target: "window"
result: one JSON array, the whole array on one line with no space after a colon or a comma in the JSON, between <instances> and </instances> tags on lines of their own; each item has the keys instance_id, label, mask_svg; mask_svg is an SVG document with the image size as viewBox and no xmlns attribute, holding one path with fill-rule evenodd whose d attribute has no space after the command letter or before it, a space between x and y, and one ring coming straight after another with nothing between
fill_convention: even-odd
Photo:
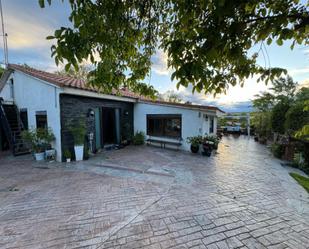
<instances>
[{"instance_id":1,"label":"window","mask_svg":"<svg viewBox=\"0 0 309 249\"><path fill-rule=\"evenodd\" d=\"M210 124L209 133L213 133L214 131L214 119L212 116L210 119Z\"/></svg>"},{"instance_id":2,"label":"window","mask_svg":"<svg viewBox=\"0 0 309 249\"><path fill-rule=\"evenodd\" d=\"M154 136L166 137L177 138L181 138L181 115L175 114L174 115L168 114L160 115L156 115L152 114L154 115L147 115L147 135Z\"/></svg>"},{"instance_id":3,"label":"window","mask_svg":"<svg viewBox=\"0 0 309 249\"><path fill-rule=\"evenodd\" d=\"M36 127L39 128L47 129L48 128L47 121L47 115L46 111L37 111L36 114Z\"/></svg>"},{"instance_id":4,"label":"window","mask_svg":"<svg viewBox=\"0 0 309 249\"><path fill-rule=\"evenodd\" d=\"M20 112L20 118L22 123L25 130L28 130L28 120L27 109L25 108L23 109L21 109Z\"/></svg>"},{"instance_id":5,"label":"window","mask_svg":"<svg viewBox=\"0 0 309 249\"><path fill-rule=\"evenodd\" d=\"M13 99L14 99L14 82L12 78L10 81L10 98Z\"/></svg>"}]
</instances>

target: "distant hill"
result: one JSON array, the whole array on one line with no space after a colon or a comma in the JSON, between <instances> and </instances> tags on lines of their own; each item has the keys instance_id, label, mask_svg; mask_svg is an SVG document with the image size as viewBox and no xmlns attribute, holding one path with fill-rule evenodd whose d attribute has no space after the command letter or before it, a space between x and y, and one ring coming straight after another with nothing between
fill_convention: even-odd
<instances>
[{"instance_id":1,"label":"distant hill","mask_svg":"<svg viewBox=\"0 0 309 249\"><path fill-rule=\"evenodd\" d=\"M241 102L237 102L230 104L231 103L226 104L218 103L214 101L210 102L205 102L202 104L213 105L218 107L221 109L226 112L249 112L253 111L252 101Z\"/></svg>"}]
</instances>

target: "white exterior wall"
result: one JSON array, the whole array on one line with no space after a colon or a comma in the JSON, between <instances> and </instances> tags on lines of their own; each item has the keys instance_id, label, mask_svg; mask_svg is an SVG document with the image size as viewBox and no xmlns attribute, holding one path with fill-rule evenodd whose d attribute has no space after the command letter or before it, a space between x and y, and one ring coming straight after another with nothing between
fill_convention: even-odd
<instances>
[{"instance_id":1,"label":"white exterior wall","mask_svg":"<svg viewBox=\"0 0 309 249\"><path fill-rule=\"evenodd\" d=\"M13 75L14 83L14 101L18 108L19 109L26 108L28 117L28 124L29 128L36 128L36 111L47 111L47 120L48 126L52 129L56 139L52 146L56 149L57 153L57 161L61 161L61 132L60 113L59 96L61 89L53 85L22 73L17 71L15 71Z\"/></svg>"},{"instance_id":2,"label":"white exterior wall","mask_svg":"<svg viewBox=\"0 0 309 249\"><path fill-rule=\"evenodd\" d=\"M202 135L209 134L209 117L207 121L203 116L203 114L207 114L208 117L217 115L215 112L208 112L178 107L174 107L155 104L149 103L136 103L134 106L134 133L138 131L142 131L147 135L147 114L181 114L182 120L182 140L183 138L181 149L186 150L190 150L190 144L186 143L186 138L192 136ZM199 118L199 112L202 113ZM216 117L214 124L216 126ZM215 132L217 127L214 127ZM171 139L163 138L167 140Z\"/></svg>"}]
</instances>

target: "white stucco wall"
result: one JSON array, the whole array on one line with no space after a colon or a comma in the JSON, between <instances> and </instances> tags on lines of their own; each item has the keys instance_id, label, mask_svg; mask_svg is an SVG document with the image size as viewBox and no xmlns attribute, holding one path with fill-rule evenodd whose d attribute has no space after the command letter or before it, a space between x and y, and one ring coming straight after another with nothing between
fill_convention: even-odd
<instances>
[{"instance_id":1,"label":"white stucco wall","mask_svg":"<svg viewBox=\"0 0 309 249\"><path fill-rule=\"evenodd\" d=\"M182 117L182 144L181 149L186 150L190 150L190 144L186 143L186 138L192 136L209 134L209 118L207 122L203 115L203 114L207 114L207 117L214 116L215 123L214 121L215 128L214 126L214 131L216 131L216 116L215 118L216 113L211 111L207 112L201 112L197 110L186 109L184 108L175 107L160 105L149 103L135 103L134 106L134 132L142 131L147 135L147 129L146 114L180 114ZM165 138L163 139L170 140Z\"/></svg>"},{"instance_id":2,"label":"white stucco wall","mask_svg":"<svg viewBox=\"0 0 309 249\"><path fill-rule=\"evenodd\" d=\"M14 80L14 101L19 109L26 108L28 116L28 124L29 128L36 128L36 111L47 111L47 120L48 126L52 129L56 139L53 145L57 152L57 160L61 162L61 134L60 113L59 96L61 89L49 83L40 80L17 71L15 71L12 76Z\"/></svg>"}]
</instances>

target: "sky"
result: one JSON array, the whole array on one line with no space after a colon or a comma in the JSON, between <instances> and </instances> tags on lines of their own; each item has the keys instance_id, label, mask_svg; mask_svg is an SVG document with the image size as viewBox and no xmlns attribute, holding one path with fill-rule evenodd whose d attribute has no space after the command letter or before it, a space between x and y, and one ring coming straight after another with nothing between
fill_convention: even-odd
<instances>
[{"instance_id":1,"label":"sky","mask_svg":"<svg viewBox=\"0 0 309 249\"><path fill-rule=\"evenodd\" d=\"M46 6L43 10L38 6L38 0L2 0L5 27L5 31L8 35L9 61L11 63L21 64L25 63L35 68L52 72L58 70L51 55L50 48L53 42L46 40L46 36L54 34L54 30L62 26L66 27L70 25L68 18L70 13L70 8L66 0L53 0L51 6ZM197 104L212 105L216 105L226 111L249 111L252 107L251 101L258 92L267 90L270 86L263 83L257 83L256 78L246 80L244 87L237 86L230 87L226 95L223 94L215 97L208 95L192 93L190 89L181 88L177 90L176 83L171 81L171 70L167 68L166 62L167 56L163 51L157 51L152 60L153 64L151 72L151 77L147 78L146 82L151 84L161 93L171 90L175 91L186 101L190 101ZM273 67L281 67L287 69L289 74L301 85L305 85L309 86L309 47L301 46L297 46L291 51L289 47L290 43L286 42L283 46L272 45L267 47L267 52L269 56L270 65ZM265 62L263 57L259 55L258 63L264 66ZM3 62L3 49L0 49L0 61ZM256 51L260 48L252 48L252 52ZM0 42L2 48L3 44L2 39Z\"/></svg>"}]
</instances>

